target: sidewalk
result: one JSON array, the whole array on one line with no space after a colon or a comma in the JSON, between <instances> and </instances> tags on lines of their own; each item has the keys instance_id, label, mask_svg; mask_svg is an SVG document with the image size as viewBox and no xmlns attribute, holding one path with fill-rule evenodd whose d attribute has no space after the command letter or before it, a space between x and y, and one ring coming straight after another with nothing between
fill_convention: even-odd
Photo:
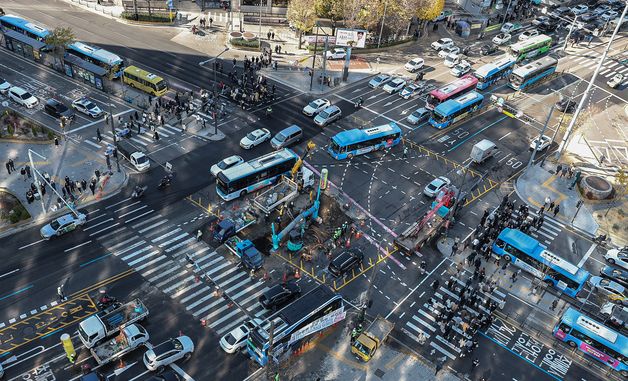
<instances>
[{"instance_id":1,"label":"sidewalk","mask_svg":"<svg viewBox=\"0 0 628 381\"><path fill-rule=\"evenodd\" d=\"M96 158L80 148L75 142L61 141L59 147L52 144L34 144L0 141L0 151L6 154L4 160L14 159L16 171L10 174L4 169L0 172L0 188L4 188L17 197L33 218L13 226L0 226L0 236L9 235L33 225L48 221L54 217L68 212L67 206L58 203L58 197L49 187L45 187L44 202L42 208L42 201L36 198L30 205L26 197L26 193L34 182L35 171L30 168L31 176L21 176L20 170L30 164L28 153L29 149L46 158L45 160L32 153L33 164L42 175L48 174L51 181L55 183L56 189L61 195L66 176L74 182L84 180L88 183L88 188L81 191L77 188L73 193L78 210L90 204L110 197L126 184L128 176L125 170L121 165L121 173L116 172L115 158L111 158L113 175L107 176L107 168L104 157ZM101 175L96 184L94 194L90 191L89 186L91 179L96 179L95 173L97 169Z\"/></svg>"}]
</instances>

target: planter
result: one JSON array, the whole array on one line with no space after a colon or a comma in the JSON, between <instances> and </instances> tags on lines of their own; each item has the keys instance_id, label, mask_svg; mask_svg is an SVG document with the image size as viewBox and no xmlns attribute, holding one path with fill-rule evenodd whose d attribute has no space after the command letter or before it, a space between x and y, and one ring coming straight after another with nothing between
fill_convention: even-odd
<instances>
[{"instance_id":1,"label":"planter","mask_svg":"<svg viewBox=\"0 0 628 381\"><path fill-rule=\"evenodd\" d=\"M232 39L241 39L243 38L243 34L240 32L234 31L229 33L229 38Z\"/></svg>"},{"instance_id":2,"label":"planter","mask_svg":"<svg viewBox=\"0 0 628 381\"><path fill-rule=\"evenodd\" d=\"M246 41L252 41L257 39L257 35L251 32L245 32L242 34L242 38Z\"/></svg>"}]
</instances>

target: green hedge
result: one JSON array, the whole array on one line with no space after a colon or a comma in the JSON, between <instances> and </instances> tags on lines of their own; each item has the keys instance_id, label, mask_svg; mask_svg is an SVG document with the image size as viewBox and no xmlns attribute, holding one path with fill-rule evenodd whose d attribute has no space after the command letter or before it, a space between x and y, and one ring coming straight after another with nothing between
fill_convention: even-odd
<instances>
[{"instance_id":1,"label":"green hedge","mask_svg":"<svg viewBox=\"0 0 628 381\"><path fill-rule=\"evenodd\" d=\"M230 40L230 43L235 46L237 46L249 48L258 48L259 46L259 42L258 40L246 41L248 40L234 38Z\"/></svg>"},{"instance_id":2,"label":"green hedge","mask_svg":"<svg viewBox=\"0 0 628 381\"><path fill-rule=\"evenodd\" d=\"M9 211L9 219L10 223L14 224L20 221L25 220L31 217L27 210L26 210L22 204L19 204L14 207L10 213Z\"/></svg>"},{"instance_id":3,"label":"green hedge","mask_svg":"<svg viewBox=\"0 0 628 381\"><path fill-rule=\"evenodd\" d=\"M125 11L121 13L121 18L134 21L149 22L166 23L170 23L176 19L176 13L172 13L172 21L169 13L153 13L150 15L143 13L138 13L137 18L134 12Z\"/></svg>"}]
</instances>

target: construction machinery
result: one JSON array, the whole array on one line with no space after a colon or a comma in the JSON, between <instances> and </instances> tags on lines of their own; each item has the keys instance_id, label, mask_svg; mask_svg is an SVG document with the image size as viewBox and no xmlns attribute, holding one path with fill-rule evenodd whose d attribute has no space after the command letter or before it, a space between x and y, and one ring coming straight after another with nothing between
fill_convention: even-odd
<instances>
[{"instance_id":1,"label":"construction machinery","mask_svg":"<svg viewBox=\"0 0 628 381\"><path fill-rule=\"evenodd\" d=\"M376 351L382 344L393 329L394 327L394 323L389 321L379 315L369 326L364 332L360 333L356 339L352 343L351 348L351 352L360 360L367 362L373 357Z\"/></svg>"}]
</instances>

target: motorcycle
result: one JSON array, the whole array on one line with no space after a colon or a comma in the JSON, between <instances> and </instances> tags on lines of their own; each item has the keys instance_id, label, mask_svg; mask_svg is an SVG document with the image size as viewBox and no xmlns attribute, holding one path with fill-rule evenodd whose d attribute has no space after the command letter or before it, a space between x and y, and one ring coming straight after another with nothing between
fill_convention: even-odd
<instances>
[{"instance_id":1,"label":"motorcycle","mask_svg":"<svg viewBox=\"0 0 628 381\"><path fill-rule=\"evenodd\" d=\"M104 310L115 304L119 303L117 299L106 294L101 297L97 303L97 307L101 310Z\"/></svg>"},{"instance_id":2,"label":"motorcycle","mask_svg":"<svg viewBox=\"0 0 628 381\"><path fill-rule=\"evenodd\" d=\"M138 186L136 186L131 196L132 199L136 199L142 197L144 193L147 188L146 186L142 187Z\"/></svg>"},{"instance_id":3,"label":"motorcycle","mask_svg":"<svg viewBox=\"0 0 628 381\"><path fill-rule=\"evenodd\" d=\"M171 175L167 175L163 177L157 187L159 190L163 189L170 185L172 180L172 176Z\"/></svg>"},{"instance_id":4,"label":"motorcycle","mask_svg":"<svg viewBox=\"0 0 628 381\"><path fill-rule=\"evenodd\" d=\"M593 241L601 246L606 247L609 243L610 245L610 238L606 237L608 236L604 234L601 234L592 239L594 240Z\"/></svg>"},{"instance_id":5,"label":"motorcycle","mask_svg":"<svg viewBox=\"0 0 628 381\"><path fill-rule=\"evenodd\" d=\"M359 98L354 104L354 108L361 108L363 104L363 102L364 102L362 98Z\"/></svg>"}]
</instances>

